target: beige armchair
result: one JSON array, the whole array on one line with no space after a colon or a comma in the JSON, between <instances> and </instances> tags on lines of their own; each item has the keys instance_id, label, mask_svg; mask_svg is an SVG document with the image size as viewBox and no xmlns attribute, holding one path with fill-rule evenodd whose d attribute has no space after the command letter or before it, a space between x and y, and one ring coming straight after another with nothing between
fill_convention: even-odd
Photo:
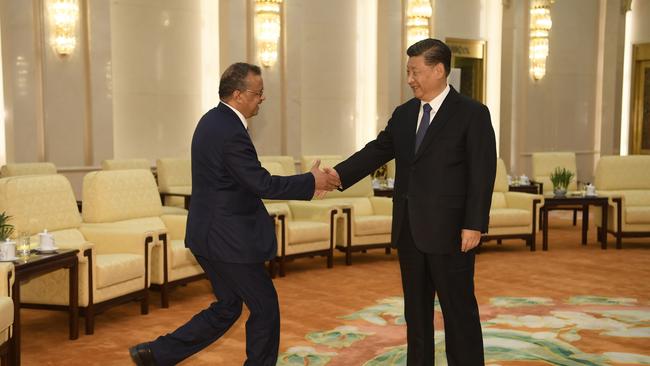
<instances>
[{"instance_id":1,"label":"beige armchair","mask_svg":"<svg viewBox=\"0 0 650 366\"><path fill-rule=\"evenodd\" d=\"M387 197L375 197L370 176L368 176L343 192L337 191L329 192L323 200L319 201L339 208L336 243L336 248L346 253L346 264L351 265L352 252L359 251L364 252L369 249L384 248L386 254L390 254L391 233L392 227L392 200ZM328 156L304 156L302 160L303 170L308 171L316 159L321 159L321 167L332 167L342 160L340 156L330 155Z\"/></svg>"},{"instance_id":2,"label":"beige armchair","mask_svg":"<svg viewBox=\"0 0 650 366\"><path fill-rule=\"evenodd\" d=\"M86 318L86 334L93 334L95 315L112 306L136 300L140 301L142 314L148 313L148 294L152 235L138 228L130 230L105 230L98 228L87 230L81 227L81 218L77 209L72 188L68 180L62 175L44 175L40 176L23 176L0 179L0 211L6 211L12 218L16 231L35 235L47 229L54 237L56 245L62 249L78 249L79 269L79 301L80 311ZM22 307L28 307L58 310L67 310L69 305L69 271L61 269L41 276L21 285L21 297ZM37 238L33 237L32 242L37 244Z\"/></svg>"},{"instance_id":3,"label":"beige armchair","mask_svg":"<svg viewBox=\"0 0 650 366\"><path fill-rule=\"evenodd\" d=\"M622 246L622 237L650 237L650 156L639 156L604 156L599 159L596 169L595 185L598 195L609 197L608 226L604 232L599 227L599 235L613 234L616 238L616 246L619 250ZM597 223L601 222L602 212L598 208L595 213Z\"/></svg>"},{"instance_id":4,"label":"beige armchair","mask_svg":"<svg viewBox=\"0 0 650 366\"><path fill-rule=\"evenodd\" d=\"M169 288L205 277L202 269L189 249L185 248L184 241L187 215L164 215L158 189L151 173L146 170L117 170L92 172L86 175L83 182L83 194L84 204L82 228L88 229L97 227L102 228L138 229L156 233L156 238L151 259L151 287L161 291L161 303L164 308L169 306L168 292Z\"/></svg>"},{"instance_id":5,"label":"beige armchair","mask_svg":"<svg viewBox=\"0 0 650 366\"><path fill-rule=\"evenodd\" d=\"M166 206L170 206L183 208L188 211L192 187L191 166L191 159L171 158L158 159L156 164L157 168L158 182L158 186L161 198Z\"/></svg>"},{"instance_id":6,"label":"beige armchair","mask_svg":"<svg viewBox=\"0 0 650 366\"><path fill-rule=\"evenodd\" d=\"M504 163L502 159L498 159L497 164L497 168L491 206L488 233L483 235L482 241L487 242L491 240L496 240L499 245L503 239L523 239L530 248L531 252L535 250L535 240L536 234L539 229L536 225L540 211L540 207L543 205L544 199L542 195L538 195L519 192L510 192L507 179L507 171Z\"/></svg>"},{"instance_id":7,"label":"beige armchair","mask_svg":"<svg viewBox=\"0 0 650 366\"><path fill-rule=\"evenodd\" d=\"M101 162L102 170L132 170L141 169L149 171L153 174L156 179L158 174L153 172L149 160L145 159L108 159ZM173 205L168 206L163 203L163 214L176 214L187 215L188 211L184 208L182 206L178 207Z\"/></svg>"},{"instance_id":8,"label":"beige armchair","mask_svg":"<svg viewBox=\"0 0 650 366\"><path fill-rule=\"evenodd\" d=\"M0 362L3 366L8 365L8 361L11 341L12 327L14 320L14 305L11 296L11 287L13 284L15 276L13 266L11 263L0 263Z\"/></svg>"},{"instance_id":9,"label":"beige armchair","mask_svg":"<svg viewBox=\"0 0 650 366\"><path fill-rule=\"evenodd\" d=\"M19 163L7 164L0 168L0 176L3 177L17 176L30 175L41 175L56 174L57 170L56 166L52 163L46 162L40 162L36 163Z\"/></svg>"},{"instance_id":10,"label":"beige armchair","mask_svg":"<svg viewBox=\"0 0 650 366\"><path fill-rule=\"evenodd\" d=\"M333 261L334 236L337 210L334 206L318 202L265 200L265 205L270 215L275 216L277 226L278 250L276 260L270 262L270 270L272 277L275 273L274 266L276 261L279 265L279 273L281 277L285 277L285 262L299 258L319 256L327 256L327 268L332 268ZM295 167L292 156L261 156L260 160L263 167L273 175L295 175Z\"/></svg>"},{"instance_id":11,"label":"beige armchair","mask_svg":"<svg viewBox=\"0 0 650 366\"><path fill-rule=\"evenodd\" d=\"M121 170L140 169L151 170L151 164L148 159L108 159L102 161L101 164L102 170Z\"/></svg>"},{"instance_id":12,"label":"beige armchair","mask_svg":"<svg viewBox=\"0 0 650 366\"><path fill-rule=\"evenodd\" d=\"M553 185L550 179L551 173L558 167L562 167L574 173L576 178L572 180L567 188L569 192L578 190L577 183L577 169L575 152L536 152L532 154L532 166L533 172L532 181L543 185L543 194L548 195L553 195ZM582 211L582 206L563 206L561 207L554 207L553 210L566 210L573 211L573 225L577 225L577 215L578 211Z\"/></svg>"}]
</instances>

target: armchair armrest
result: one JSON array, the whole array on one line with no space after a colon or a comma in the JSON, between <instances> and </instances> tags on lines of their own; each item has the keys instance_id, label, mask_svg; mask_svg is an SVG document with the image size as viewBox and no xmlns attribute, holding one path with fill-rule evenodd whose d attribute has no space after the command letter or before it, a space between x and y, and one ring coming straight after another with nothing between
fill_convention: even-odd
<instances>
[{"instance_id":1,"label":"armchair armrest","mask_svg":"<svg viewBox=\"0 0 650 366\"><path fill-rule=\"evenodd\" d=\"M616 207L615 201L620 201L624 206L625 202L625 196L622 192L616 191L597 191L598 196L608 197L609 205L612 206Z\"/></svg>"},{"instance_id":2,"label":"armchair armrest","mask_svg":"<svg viewBox=\"0 0 650 366\"><path fill-rule=\"evenodd\" d=\"M86 263L88 260L85 254L86 250L94 250L94 244L88 241L81 243L73 243L61 241L57 241L56 244L60 249L69 249L78 250L77 254L79 263Z\"/></svg>"},{"instance_id":3,"label":"armchair armrest","mask_svg":"<svg viewBox=\"0 0 650 366\"><path fill-rule=\"evenodd\" d=\"M521 209L531 211L533 210L533 200L540 200L538 207L541 207L544 203L544 197L541 195L532 194L520 192L505 192L506 200L508 207Z\"/></svg>"},{"instance_id":4,"label":"armchair armrest","mask_svg":"<svg viewBox=\"0 0 650 366\"><path fill-rule=\"evenodd\" d=\"M80 230L86 239L95 244L95 248L98 254L107 254L128 253L141 255L149 252L151 245L154 241L155 233L141 230L135 230L126 228L106 227L106 228L82 226Z\"/></svg>"},{"instance_id":5,"label":"armchair armrest","mask_svg":"<svg viewBox=\"0 0 650 366\"><path fill-rule=\"evenodd\" d=\"M371 203L375 214L382 215L392 215L393 206L391 198L385 197L368 197Z\"/></svg>"},{"instance_id":6,"label":"armchair armrest","mask_svg":"<svg viewBox=\"0 0 650 366\"><path fill-rule=\"evenodd\" d=\"M11 296L11 288L14 283L15 276L14 267L12 263L0 263L0 296Z\"/></svg>"},{"instance_id":7,"label":"armchair armrest","mask_svg":"<svg viewBox=\"0 0 650 366\"><path fill-rule=\"evenodd\" d=\"M330 222L331 215L337 213L337 207L336 205L323 202L299 201L289 201L288 204L291 210L293 217L304 221L313 221Z\"/></svg>"},{"instance_id":8,"label":"armchair armrest","mask_svg":"<svg viewBox=\"0 0 650 366\"><path fill-rule=\"evenodd\" d=\"M265 207L270 216L276 216L274 217L285 216L289 216L289 213L288 208L285 204L271 203L266 203Z\"/></svg>"},{"instance_id":9,"label":"armchair armrest","mask_svg":"<svg viewBox=\"0 0 650 366\"><path fill-rule=\"evenodd\" d=\"M170 240L175 239L184 239L186 230L187 216L185 215L162 215L161 219L165 225Z\"/></svg>"}]
</instances>

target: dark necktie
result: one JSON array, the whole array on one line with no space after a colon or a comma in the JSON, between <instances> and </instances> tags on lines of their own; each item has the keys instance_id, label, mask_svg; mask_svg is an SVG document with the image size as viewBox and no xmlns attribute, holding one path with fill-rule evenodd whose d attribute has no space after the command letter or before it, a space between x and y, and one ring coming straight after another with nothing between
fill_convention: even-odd
<instances>
[{"instance_id":1,"label":"dark necktie","mask_svg":"<svg viewBox=\"0 0 650 366\"><path fill-rule=\"evenodd\" d=\"M416 134L415 149L416 154L420 145L423 140L430 122L430 113L432 108L427 102L423 106L423 114Z\"/></svg>"}]
</instances>

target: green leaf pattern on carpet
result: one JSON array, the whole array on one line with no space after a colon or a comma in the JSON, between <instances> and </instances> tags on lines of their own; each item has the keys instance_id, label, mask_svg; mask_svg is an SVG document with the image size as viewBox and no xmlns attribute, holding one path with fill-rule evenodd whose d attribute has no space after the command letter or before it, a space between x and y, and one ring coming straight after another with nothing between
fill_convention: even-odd
<instances>
[{"instance_id":1,"label":"green leaf pattern on carpet","mask_svg":"<svg viewBox=\"0 0 650 366\"><path fill-rule=\"evenodd\" d=\"M639 306L636 299L593 296L574 296L565 301L573 310L552 310L544 315L530 315L500 314L483 322L483 335L486 363L496 366L498 362L519 361L542 361L553 366L610 366L614 363L628 365L650 365L650 356L630 353L608 352L597 354L584 352L572 344L582 339L580 331L600 331L600 335L606 337L650 338L650 310L644 307L633 309L611 309L612 306ZM341 318L350 321L361 320L375 326L404 325L403 300L400 296L378 300L376 304ZM354 349L356 343L382 334L363 330L363 327L343 326L332 330L310 333L305 337L314 344L327 350L347 348ZM277 366L325 366L338 354L309 347L293 347L281 355ZM383 349L362 366L406 366L406 344ZM494 308L507 308L554 305L553 299L537 297L497 297L489 300ZM435 365L446 366L444 332L436 330L435 335ZM436 311L440 307L436 300Z\"/></svg>"},{"instance_id":2,"label":"green leaf pattern on carpet","mask_svg":"<svg viewBox=\"0 0 650 366\"><path fill-rule=\"evenodd\" d=\"M341 348L348 347L357 342L364 339L368 336L375 334L371 332L364 332L353 326L341 326L332 330L326 331L309 333L306 338L314 343L328 346L334 348Z\"/></svg>"}]
</instances>

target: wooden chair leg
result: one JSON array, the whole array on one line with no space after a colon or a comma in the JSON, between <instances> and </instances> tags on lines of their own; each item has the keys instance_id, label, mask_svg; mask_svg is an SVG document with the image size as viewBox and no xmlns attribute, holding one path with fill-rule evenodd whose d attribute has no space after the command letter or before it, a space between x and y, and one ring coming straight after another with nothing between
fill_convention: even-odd
<instances>
[{"instance_id":1,"label":"wooden chair leg","mask_svg":"<svg viewBox=\"0 0 650 366\"><path fill-rule=\"evenodd\" d=\"M497 239L497 244L500 245L502 244L502 239Z\"/></svg>"},{"instance_id":2,"label":"wooden chair leg","mask_svg":"<svg viewBox=\"0 0 650 366\"><path fill-rule=\"evenodd\" d=\"M143 292L143 297L140 304L141 306L141 315L145 315L149 313L149 291L148 289L144 289Z\"/></svg>"},{"instance_id":3,"label":"wooden chair leg","mask_svg":"<svg viewBox=\"0 0 650 366\"><path fill-rule=\"evenodd\" d=\"M85 310L85 331L87 335L91 335L94 334L94 317L95 319L94 309L92 305L89 305Z\"/></svg>"},{"instance_id":4,"label":"wooden chair leg","mask_svg":"<svg viewBox=\"0 0 650 366\"><path fill-rule=\"evenodd\" d=\"M392 248L388 247L386 248L385 249L385 254L390 255L391 253L391 249Z\"/></svg>"},{"instance_id":5,"label":"wooden chair leg","mask_svg":"<svg viewBox=\"0 0 650 366\"><path fill-rule=\"evenodd\" d=\"M285 277L285 257L280 257L279 264L279 276L281 277Z\"/></svg>"},{"instance_id":6,"label":"wooden chair leg","mask_svg":"<svg viewBox=\"0 0 650 366\"><path fill-rule=\"evenodd\" d=\"M579 210L575 209L573 211L573 226L576 226L577 224L577 211Z\"/></svg>"},{"instance_id":7,"label":"wooden chair leg","mask_svg":"<svg viewBox=\"0 0 650 366\"><path fill-rule=\"evenodd\" d=\"M161 290L161 307L164 308L169 308L169 302L168 283L163 283L160 288Z\"/></svg>"},{"instance_id":8,"label":"wooden chair leg","mask_svg":"<svg viewBox=\"0 0 650 366\"><path fill-rule=\"evenodd\" d=\"M327 256L327 268L333 268L333 250L330 250Z\"/></svg>"},{"instance_id":9,"label":"wooden chair leg","mask_svg":"<svg viewBox=\"0 0 650 366\"><path fill-rule=\"evenodd\" d=\"M347 246L346 249L346 265L348 265L348 266L352 264L351 256L352 253L351 246Z\"/></svg>"}]
</instances>

